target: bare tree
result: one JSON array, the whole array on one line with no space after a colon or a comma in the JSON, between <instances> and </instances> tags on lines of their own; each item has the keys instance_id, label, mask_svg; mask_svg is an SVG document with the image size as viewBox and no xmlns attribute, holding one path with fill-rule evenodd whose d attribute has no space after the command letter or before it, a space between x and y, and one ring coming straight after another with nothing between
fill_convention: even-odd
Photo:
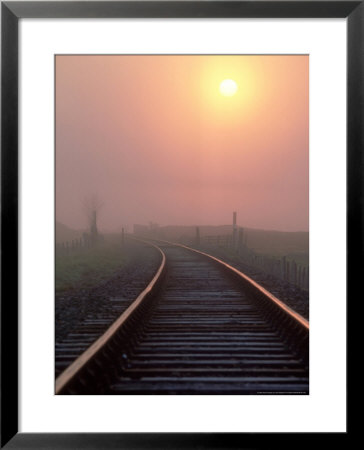
<instances>
[{"instance_id":1,"label":"bare tree","mask_svg":"<svg viewBox=\"0 0 364 450\"><path fill-rule=\"evenodd\" d=\"M97 227L97 221L99 212L103 205L103 204L96 194L91 194L93 195L86 196L83 201L83 208L85 212L87 218L90 234L91 243L94 244L98 241L98 237L99 235Z\"/></svg>"}]
</instances>

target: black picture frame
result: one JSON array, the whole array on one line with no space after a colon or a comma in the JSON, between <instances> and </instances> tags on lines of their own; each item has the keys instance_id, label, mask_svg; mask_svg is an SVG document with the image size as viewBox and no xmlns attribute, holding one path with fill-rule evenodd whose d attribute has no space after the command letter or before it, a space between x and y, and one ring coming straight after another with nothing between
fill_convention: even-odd
<instances>
[{"instance_id":1,"label":"black picture frame","mask_svg":"<svg viewBox=\"0 0 364 450\"><path fill-rule=\"evenodd\" d=\"M263 1L246 1L95 1L89 2L71 1L37 2L7 1L1 2L1 59L2 69L1 88L2 92L1 105L1 218L2 222L1 281L1 448L18 449L172 449L214 449L292 447L298 444L307 446L311 442L318 446L328 444L327 433L135 433L66 433L60 434L38 433L18 433L18 208L18 21L22 18L238 18L347 18L347 76L347 282L347 305L357 297L357 288L363 269L363 157L364 139L363 135L364 115L364 1ZM348 423L347 433L329 433L340 447L347 448L350 428Z\"/></svg>"}]
</instances>

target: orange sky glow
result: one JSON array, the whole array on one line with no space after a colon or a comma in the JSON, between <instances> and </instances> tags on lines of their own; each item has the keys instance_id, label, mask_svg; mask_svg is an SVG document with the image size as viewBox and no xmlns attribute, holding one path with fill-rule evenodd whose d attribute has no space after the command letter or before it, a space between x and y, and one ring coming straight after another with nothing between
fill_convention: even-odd
<instances>
[{"instance_id":1,"label":"orange sky glow","mask_svg":"<svg viewBox=\"0 0 364 450\"><path fill-rule=\"evenodd\" d=\"M308 83L309 56L179 56L56 56L56 219L75 228L83 228L87 225L81 201L87 196L96 193L103 203L99 223L100 229L117 230L126 224L131 232L133 223L157 222L162 225L218 225L231 223L232 211L237 211L239 226L288 231L308 231L309 144ZM235 81L238 88L234 95L224 97L219 88L224 78Z\"/></svg>"}]
</instances>

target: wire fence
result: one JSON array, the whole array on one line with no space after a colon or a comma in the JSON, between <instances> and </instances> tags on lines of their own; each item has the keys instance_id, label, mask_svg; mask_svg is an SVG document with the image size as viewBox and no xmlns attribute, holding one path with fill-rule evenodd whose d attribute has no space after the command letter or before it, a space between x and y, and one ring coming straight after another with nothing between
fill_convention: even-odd
<instances>
[{"instance_id":1,"label":"wire fence","mask_svg":"<svg viewBox=\"0 0 364 450\"><path fill-rule=\"evenodd\" d=\"M195 244L219 248L228 249L238 256L242 262L250 266L280 279L295 286L308 291L309 287L309 266L302 264L287 256L280 257L276 256L269 256L258 253L248 247L242 233L233 233L229 235L205 236L200 237L198 232Z\"/></svg>"}]
</instances>

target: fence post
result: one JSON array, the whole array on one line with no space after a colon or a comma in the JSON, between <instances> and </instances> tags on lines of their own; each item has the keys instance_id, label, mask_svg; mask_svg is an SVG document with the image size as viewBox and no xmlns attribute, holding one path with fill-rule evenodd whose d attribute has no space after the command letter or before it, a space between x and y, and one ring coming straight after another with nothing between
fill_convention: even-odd
<instances>
[{"instance_id":1,"label":"fence post","mask_svg":"<svg viewBox=\"0 0 364 450\"><path fill-rule=\"evenodd\" d=\"M296 287L297 284L297 265L295 261L292 262L293 270L293 282Z\"/></svg>"},{"instance_id":2,"label":"fence post","mask_svg":"<svg viewBox=\"0 0 364 450\"><path fill-rule=\"evenodd\" d=\"M286 256L283 256L282 261L282 277L285 282L287 277L286 272Z\"/></svg>"},{"instance_id":3,"label":"fence post","mask_svg":"<svg viewBox=\"0 0 364 450\"><path fill-rule=\"evenodd\" d=\"M234 211L233 214L233 225L232 242L232 246L233 250L236 250L237 242L237 212Z\"/></svg>"}]
</instances>

